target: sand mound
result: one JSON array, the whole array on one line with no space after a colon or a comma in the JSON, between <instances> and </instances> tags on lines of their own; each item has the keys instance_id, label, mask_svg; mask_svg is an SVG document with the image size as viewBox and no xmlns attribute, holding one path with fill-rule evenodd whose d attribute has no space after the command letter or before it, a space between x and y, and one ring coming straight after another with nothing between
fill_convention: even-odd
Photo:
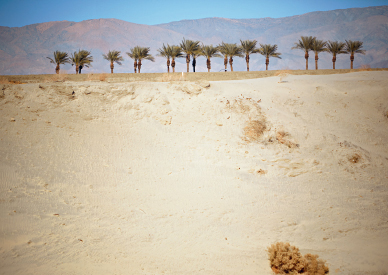
<instances>
[{"instance_id":1,"label":"sand mound","mask_svg":"<svg viewBox=\"0 0 388 275\"><path fill-rule=\"evenodd\" d=\"M0 202L1 206L0 221L0 274L272 274L266 250L270 245L279 241L289 242L298 247L303 254L316 255L325 260L332 274L383 274L388 270L386 246L388 242L387 197L388 164L387 71L315 76L287 75L286 81L279 82L279 76L259 79L213 82L193 82L183 81L115 83L111 81L50 82L25 84L1 84L0 89Z\"/></svg>"}]
</instances>

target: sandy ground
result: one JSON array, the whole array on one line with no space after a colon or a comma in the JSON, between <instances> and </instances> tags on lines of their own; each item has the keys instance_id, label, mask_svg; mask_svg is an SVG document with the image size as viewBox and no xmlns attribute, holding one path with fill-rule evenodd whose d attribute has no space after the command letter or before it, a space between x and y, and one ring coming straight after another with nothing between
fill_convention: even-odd
<instances>
[{"instance_id":1,"label":"sandy ground","mask_svg":"<svg viewBox=\"0 0 388 275\"><path fill-rule=\"evenodd\" d=\"M300 248L301 252L317 254L328 263L330 274L382 275L388 273L388 71L374 71L329 75L293 75L244 80L223 81L199 82L147 82L115 83L106 81L48 82L0 86L0 274L209 274L230 275L271 274L266 248L277 241L289 242Z\"/></svg>"}]
</instances>

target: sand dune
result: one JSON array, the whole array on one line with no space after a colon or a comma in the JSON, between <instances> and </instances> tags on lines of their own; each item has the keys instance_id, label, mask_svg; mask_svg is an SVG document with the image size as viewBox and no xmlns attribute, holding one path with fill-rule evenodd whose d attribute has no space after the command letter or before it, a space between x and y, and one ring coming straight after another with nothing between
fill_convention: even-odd
<instances>
[{"instance_id":1,"label":"sand dune","mask_svg":"<svg viewBox=\"0 0 388 275\"><path fill-rule=\"evenodd\" d=\"M0 225L0 274L271 274L266 248L277 241L289 242L300 248L301 252L317 254L328 263L331 274L388 274L388 146L388 71L329 75L292 75L248 80L108 83L104 82L50 82L0 86Z\"/></svg>"}]
</instances>

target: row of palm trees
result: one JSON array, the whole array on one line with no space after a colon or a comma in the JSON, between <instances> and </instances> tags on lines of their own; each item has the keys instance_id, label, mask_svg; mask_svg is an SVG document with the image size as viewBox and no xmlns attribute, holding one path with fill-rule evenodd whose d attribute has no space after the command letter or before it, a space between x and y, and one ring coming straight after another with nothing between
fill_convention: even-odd
<instances>
[{"instance_id":1,"label":"row of palm trees","mask_svg":"<svg viewBox=\"0 0 388 275\"><path fill-rule=\"evenodd\" d=\"M308 70L308 65L309 51L314 51L315 55L315 63L316 71L318 68L318 54L321 52L330 52L332 55L333 69L335 69L336 58L338 54L350 54L350 58L351 62L350 68L353 69L353 65L354 57L355 53L365 54L365 50L362 50L363 42L359 41L345 40L345 42L333 41L326 41L320 40L315 37L309 36L302 36L300 40L295 45L292 49L300 49L305 51L306 66L306 70Z\"/></svg>"},{"instance_id":2,"label":"row of palm trees","mask_svg":"<svg viewBox=\"0 0 388 275\"><path fill-rule=\"evenodd\" d=\"M262 44L257 48L257 40L240 40L241 44L231 43L222 42L219 46L207 45L200 45L200 41L186 40L184 37L180 45L164 45L158 49L158 55L167 58L167 71L170 72L170 66L172 67L172 71L175 72L175 58L185 58L187 65L187 72L189 72L189 66L192 57L193 72L195 72L196 62L197 57L202 56L206 57L206 64L209 73L211 69L211 58L216 57L224 57L225 72L229 63L231 72L233 69L233 57L244 57L247 65L247 71L249 71L249 62L251 54L259 53L265 57L266 70L268 70L269 60L270 57L280 58L281 53L277 52L278 45ZM315 61L316 69L318 69L318 54L321 52L329 52L333 54L333 69L335 69L336 55L350 52L351 68L353 70L354 53L366 54L362 49L363 42L357 41L345 40L346 43L335 41L324 41L311 36L302 36L292 49L301 49L305 51L306 67L308 71L308 63L309 51L315 51ZM91 66L93 59L90 52L85 50L81 50L75 52L69 57L67 53L58 51L54 52L54 59L47 57L51 63L56 64L56 73L59 73L61 63L62 64L70 63L75 66L76 74L81 73L81 68ZM137 46L130 49L127 55L134 60L134 73L140 73L142 64L142 60L149 60L154 62L154 58L150 53L150 47L143 47ZM113 50L103 55L103 58L110 61L110 68L112 74L114 69L114 63L121 65L123 60L120 51Z\"/></svg>"}]
</instances>

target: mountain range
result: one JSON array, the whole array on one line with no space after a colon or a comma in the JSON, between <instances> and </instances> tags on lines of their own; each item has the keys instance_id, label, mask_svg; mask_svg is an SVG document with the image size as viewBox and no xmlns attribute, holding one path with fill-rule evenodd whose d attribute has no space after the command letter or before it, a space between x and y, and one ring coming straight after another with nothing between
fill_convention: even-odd
<instances>
[{"instance_id":1,"label":"mountain range","mask_svg":"<svg viewBox=\"0 0 388 275\"><path fill-rule=\"evenodd\" d=\"M102 58L102 54L112 50L120 50L125 60L122 66L115 65L115 73L124 73L133 72L133 61L125 54L136 45L150 47L152 55L157 56L157 49L168 43L178 45L183 38L202 41L200 43L217 45L223 42L240 44L240 40L255 40L263 44L278 44L278 50L282 55L282 59L270 58L269 69L305 69L304 51L291 49L301 36L315 36L319 39L335 41L355 40L364 41L365 55L357 54L354 63L355 68L365 65L384 68L388 67L388 5L378 7L356 8L309 13L281 18L240 19L210 18L180 21L156 25L145 25L132 23L116 19L95 19L78 22L58 21L29 25L22 27L0 27L0 75L39 74L55 73L55 65L50 63L46 57L52 57L54 51L58 50L70 53L83 49L91 51L94 58L91 68L85 68L84 73L93 73L110 72L109 62ZM156 56L155 63L143 61L142 72L166 72L166 59ZM250 70L265 70L265 57L255 53L250 60ZM319 69L332 69L331 54L322 52L319 56ZM349 55L344 54L337 57L336 69L349 68L350 64ZM234 70L246 70L245 58L234 58ZM221 71L223 67L223 60L219 58L212 58L212 71ZM207 71L205 58L198 57L196 71ZM179 59L176 66L176 72L186 71L185 59ZM61 65L61 72L74 73L75 69L70 65ZM309 68L314 68L314 54L310 53Z\"/></svg>"}]
</instances>

